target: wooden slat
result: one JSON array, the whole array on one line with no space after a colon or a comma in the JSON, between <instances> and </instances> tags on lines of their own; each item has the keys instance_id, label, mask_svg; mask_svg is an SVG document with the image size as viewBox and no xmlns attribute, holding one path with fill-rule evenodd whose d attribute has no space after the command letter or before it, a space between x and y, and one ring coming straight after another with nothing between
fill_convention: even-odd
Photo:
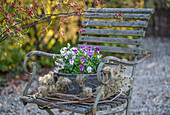
<instances>
[{"instance_id":1,"label":"wooden slat","mask_svg":"<svg viewBox=\"0 0 170 115\"><path fill-rule=\"evenodd\" d=\"M88 11L86 12L95 12L110 13L116 13L116 10L119 14L120 12L123 13L148 13L153 14L154 13L154 9L143 9L129 8L101 8L103 9L99 8L90 8L86 10Z\"/></svg>"},{"instance_id":2,"label":"wooden slat","mask_svg":"<svg viewBox=\"0 0 170 115\"><path fill-rule=\"evenodd\" d=\"M93 21L91 20L87 21L89 20L84 20L83 22L82 20L82 25L89 26L101 26L116 27L135 27L142 28L140 27L145 28L147 28L148 22L144 21L138 21L140 22L134 21L120 21L122 22L114 21Z\"/></svg>"},{"instance_id":3,"label":"wooden slat","mask_svg":"<svg viewBox=\"0 0 170 115\"><path fill-rule=\"evenodd\" d=\"M133 39L119 38L114 38L104 37L100 37L86 36L80 36L79 39L79 41L89 42L98 43L108 43L123 44L137 45L141 45L142 43L141 39Z\"/></svg>"},{"instance_id":4,"label":"wooden slat","mask_svg":"<svg viewBox=\"0 0 170 115\"><path fill-rule=\"evenodd\" d=\"M96 46L100 48L101 51L106 52L120 53L136 54L141 54L142 50L139 48L130 48L116 47L105 46L93 45L89 45L92 46L94 49ZM80 47L84 44L78 44L78 47Z\"/></svg>"},{"instance_id":5,"label":"wooden slat","mask_svg":"<svg viewBox=\"0 0 170 115\"><path fill-rule=\"evenodd\" d=\"M102 109L102 107L108 107L108 108L110 107L110 108L115 108L123 104L125 104L127 101L126 99L123 100L123 99L116 99L113 101L112 102L107 102L107 103L98 104L98 105L101 105L99 107L97 107L100 110L100 107ZM110 106L108 107L108 106Z\"/></svg>"},{"instance_id":6,"label":"wooden slat","mask_svg":"<svg viewBox=\"0 0 170 115\"><path fill-rule=\"evenodd\" d=\"M116 16L115 13L87 13L83 15L85 16L83 17L90 18L114 18ZM146 20L150 19L151 15L149 14L135 14L125 13L123 14L122 12L122 18L125 19L142 19Z\"/></svg>"},{"instance_id":7,"label":"wooden slat","mask_svg":"<svg viewBox=\"0 0 170 115\"><path fill-rule=\"evenodd\" d=\"M85 108L87 110L85 111L83 112L86 113L86 114L90 112L91 111L92 111L93 106L80 104L73 104L71 105L76 106L81 108Z\"/></svg>"},{"instance_id":8,"label":"wooden slat","mask_svg":"<svg viewBox=\"0 0 170 115\"><path fill-rule=\"evenodd\" d=\"M102 35L115 35L130 36L145 36L145 31L141 30L118 30L104 29L85 29L87 28L83 29L85 31L82 31L82 34L87 34Z\"/></svg>"},{"instance_id":9,"label":"wooden slat","mask_svg":"<svg viewBox=\"0 0 170 115\"><path fill-rule=\"evenodd\" d=\"M97 111L103 111L107 110L109 106L104 104L98 104L97 107Z\"/></svg>"}]
</instances>

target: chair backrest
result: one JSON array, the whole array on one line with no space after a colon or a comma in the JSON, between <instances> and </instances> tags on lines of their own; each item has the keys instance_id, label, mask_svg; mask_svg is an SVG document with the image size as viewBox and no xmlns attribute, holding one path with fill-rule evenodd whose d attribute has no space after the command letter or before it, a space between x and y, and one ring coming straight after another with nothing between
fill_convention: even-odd
<instances>
[{"instance_id":1,"label":"chair backrest","mask_svg":"<svg viewBox=\"0 0 170 115\"><path fill-rule=\"evenodd\" d=\"M79 42L80 41L87 43L93 47L97 46L104 52L122 53L135 54L146 54L145 50L144 50L140 47L138 47L142 45L142 39L145 35L145 31L142 29L147 28L148 22L150 18L154 11L153 9L145 9L125 8L101 8L103 9L97 8L89 8L84 16L84 17L89 19L87 20L82 21L82 25L86 27L82 31L83 36L82 34L79 38ZM104 46L103 42L104 43L113 44L125 44L126 46L127 47L112 47L113 45L108 46ZM136 36L137 39L128 39L127 36ZM117 19L122 17L124 21L116 21ZM80 47L84 44L78 44L78 47ZM96 45L92 45L89 43L98 44ZM99 28L103 27L102 28L102 29Z\"/></svg>"}]
</instances>

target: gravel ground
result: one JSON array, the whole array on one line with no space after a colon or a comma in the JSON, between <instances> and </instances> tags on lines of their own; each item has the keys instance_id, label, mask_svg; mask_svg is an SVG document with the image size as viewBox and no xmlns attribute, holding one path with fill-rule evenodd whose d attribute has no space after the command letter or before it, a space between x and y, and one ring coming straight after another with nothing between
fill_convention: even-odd
<instances>
[{"instance_id":1,"label":"gravel ground","mask_svg":"<svg viewBox=\"0 0 170 115\"><path fill-rule=\"evenodd\" d=\"M168 40L164 40L163 42L159 39L148 39L143 42L148 43L143 46L147 49L151 50L152 54L150 58L143 63L138 66L137 67L137 73L136 78L134 83L133 98L132 96L131 111L132 115L140 114L141 115L170 115L170 38L168 42Z\"/></svg>"},{"instance_id":2,"label":"gravel ground","mask_svg":"<svg viewBox=\"0 0 170 115\"><path fill-rule=\"evenodd\" d=\"M163 41L158 38L156 39L148 39L144 40L145 45L144 46L145 48L150 50L152 51L152 55L151 56L148 60L137 66L137 72L134 84L134 88L133 93L131 107L131 115L170 115L170 78L170 66L170 40L163 40ZM7 95L5 93L0 96L0 115L47 115L46 111L40 110L36 105L32 104L27 104L25 107L22 103L19 98L22 94L21 90L20 92L14 91L15 92ZM62 114L63 115L69 114L71 112L65 112L59 113L57 109L55 110L54 110L56 115ZM10 86L5 88L3 91L4 92L11 89L17 87L13 85ZM20 85L21 88L25 87L25 85Z\"/></svg>"}]
</instances>

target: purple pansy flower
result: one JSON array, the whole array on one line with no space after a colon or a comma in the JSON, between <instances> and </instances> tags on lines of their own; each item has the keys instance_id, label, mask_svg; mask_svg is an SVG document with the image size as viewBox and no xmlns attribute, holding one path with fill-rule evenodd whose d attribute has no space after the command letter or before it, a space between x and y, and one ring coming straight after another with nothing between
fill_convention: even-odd
<instances>
[{"instance_id":1,"label":"purple pansy flower","mask_svg":"<svg viewBox=\"0 0 170 115\"><path fill-rule=\"evenodd\" d=\"M100 50L100 48L96 46L95 48L95 52L99 52Z\"/></svg>"},{"instance_id":2,"label":"purple pansy flower","mask_svg":"<svg viewBox=\"0 0 170 115\"><path fill-rule=\"evenodd\" d=\"M67 51L71 48L67 48L66 51Z\"/></svg>"},{"instance_id":3,"label":"purple pansy flower","mask_svg":"<svg viewBox=\"0 0 170 115\"><path fill-rule=\"evenodd\" d=\"M83 45L79 48L84 49L87 47L84 45Z\"/></svg>"},{"instance_id":4,"label":"purple pansy flower","mask_svg":"<svg viewBox=\"0 0 170 115\"><path fill-rule=\"evenodd\" d=\"M88 50L87 54L91 59L93 56L93 52L89 51Z\"/></svg>"},{"instance_id":5,"label":"purple pansy flower","mask_svg":"<svg viewBox=\"0 0 170 115\"><path fill-rule=\"evenodd\" d=\"M92 47L91 46L87 46L86 48L88 51L92 50Z\"/></svg>"},{"instance_id":6,"label":"purple pansy flower","mask_svg":"<svg viewBox=\"0 0 170 115\"><path fill-rule=\"evenodd\" d=\"M80 65L80 71L83 71L85 67L82 65Z\"/></svg>"},{"instance_id":7,"label":"purple pansy flower","mask_svg":"<svg viewBox=\"0 0 170 115\"><path fill-rule=\"evenodd\" d=\"M59 59L60 62L64 62L63 61L62 57L61 59Z\"/></svg>"},{"instance_id":8,"label":"purple pansy flower","mask_svg":"<svg viewBox=\"0 0 170 115\"><path fill-rule=\"evenodd\" d=\"M84 51L86 50L86 46L84 45L83 44L80 48Z\"/></svg>"},{"instance_id":9,"label":"purple pansy flower","mask_svg":"<svg viewBox=\"0 0 170 115\"><path fill-rule=\"evenodd\" d=\"M75 48L73 51L77 54L78 54L78 52Z\"/></svg>"},{"instance_id":10,"label":"purple pansy flower","mask_svg":"<svg viewBox=\"0 0 170 115\"><path fill-rule=\"evenodd\" d=\"M59 69L58 67L55 67L53 70L54 73L58 73Z\"/></svg>"},{"instance_id":11,"label":"purple pansy flower","mask_svg":"<svg viewBox=\"0 0 170 115\"><path fill-rule=\"evenodd\" d=\"M87 61L88 60L83 57L81 57L81 63L82 63Z\"/></svg>"},{"instance_id":12,"label":"purple pansy flower","mask_svg":"<svg viewBox=\"0 0 170 115\"><path fill-rule=\"evenodd\" d=\"M74 59L69 59L69 62L72 66L74 62Z\"/></svg>"},{"instance_id":13,"label":"purple pansy flower","mask_svg":"<svg viewBox=\"0 0 170 115\"><path fill-rule=\"evenodd\" d=\"M67 53L64 57L64 59L67 59L68 57Z\"/></svg>"},{"instance_id":14,"label":"purple pansy flower","mask_svg":"<svg viewBox=\"0 0 170 115\"><path fill-rule=\"evenodd\" d=\"M57 62L60 60L56 60L55 63L55 65L59 65L61 64Z\"/></svg>"},{"instance_id":15,"label":"purple pansy flower","mask_svg":"<svg viewBox=\"0 0 170 115\"><path fill-rule=\"evenodd\" d=\"M62 63L61 68L62 69L64 69L65 63Z\"/></svg>"}]
</instances>

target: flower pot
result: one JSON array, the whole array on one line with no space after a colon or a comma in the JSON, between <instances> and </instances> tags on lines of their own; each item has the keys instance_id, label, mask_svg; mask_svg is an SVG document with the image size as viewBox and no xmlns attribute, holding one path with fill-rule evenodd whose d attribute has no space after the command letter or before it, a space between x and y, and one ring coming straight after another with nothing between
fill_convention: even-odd
<instances>
[{"instance_id":1,"label":"flower pot","mask_svg":"<svg viewBox=\"0 0 170 115\"><path fill-rule=\"evenodd\" d=\"M67 79L71 80L71 84L67 87L67 89L65 93L68 94L78 94L82 93L83 89L82 85L81 87L80 85L77 81L76 78L77 76L82 77L80 76L85 77L85 79L83 83L83 86L86 87L92 88L92 92L95 92L96 91L96 87L100 85L100 84L97 79L97 74L80 74L76 75L61 73L55 73L54 78L56 82L60 77L69 78Z\"/></svg>"}]
</instances>

